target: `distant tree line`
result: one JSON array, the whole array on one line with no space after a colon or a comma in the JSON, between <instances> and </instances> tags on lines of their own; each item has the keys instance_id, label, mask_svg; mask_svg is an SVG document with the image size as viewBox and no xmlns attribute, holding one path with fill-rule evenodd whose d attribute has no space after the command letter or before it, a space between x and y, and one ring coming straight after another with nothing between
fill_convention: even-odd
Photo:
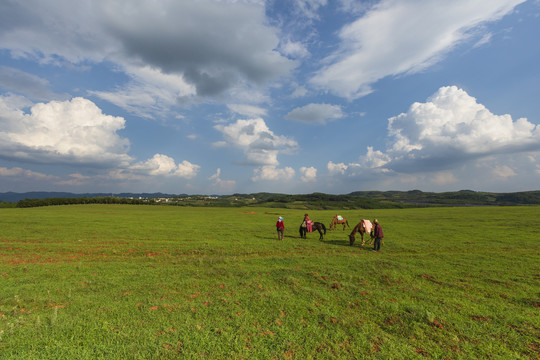
<instances>
[{"instance_id":1,"label":"distant tree line","mask_svg":"<svg viewBox=\"0 0 540 360\"><path fill-rule=\"evenodd\" d=\"M74 198L70 198L56 197L58 198L34 199L28 199L17 201L17 207L22 208L37 207L59 205L93 204L119 204L142 205L154 204L154 200L150 199L135 199L116 197L96 197Z\"/></svg>"},{"instance_id":2,"label":"distant tree line","mask_svg":"<svg viewBox=\"0 0 540 360\"><path fill-rule=\"evenodd\" d=\"M4 201L0 202L0 208L12 208L16 207L16 203L12 203Z\"/></svg>"},{"instance_id":3,"label":"distant tree line","mask_svg":"<svg viewBox=\"0 0 540 360\"><path fill-rule=\"evenodd\" d=\"M441 206L502 206L525 205L540 205L540 191L533 191L513 193L498 193L478 192L467 190L441 193L423 192L419 190L409 191L359 191L343 195L335 195L322 193L302 194L257 193L249 194L236 194L224 196L209 196L199 195L150 198L134 198L115 196L76 197L55 197L40 199L27 199L18 201L16 206L20 208L59 205L90 204L116 204L149 205L184 206L201 207L226 207L257 206L277 208L335 210L398 208ZM14 207L13 203L1 202L0 207Z\"/></svg>"}]
</instances>

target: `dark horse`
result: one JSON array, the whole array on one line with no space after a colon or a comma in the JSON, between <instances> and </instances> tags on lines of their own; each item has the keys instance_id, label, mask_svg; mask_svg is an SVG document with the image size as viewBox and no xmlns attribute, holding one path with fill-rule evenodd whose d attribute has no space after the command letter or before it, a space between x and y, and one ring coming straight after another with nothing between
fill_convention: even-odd
<instances>
[{"instance_id":1,"label":"dark horse","mask_svg":"<svg viewBox=\"0 0 540 360\"><path fill-rule=\"evenodd\" d=\"M325 235L326 233L326 228L324 224L319 222L313 222L312 225L312 229L313 231L316 230L320 233L320 237L319 240L323 240L323 230ZM303 228L301 224L299 231L300 233L300 237L306 239L307 237L307 228L304 227Z\"/></svg>"}]
</instances>

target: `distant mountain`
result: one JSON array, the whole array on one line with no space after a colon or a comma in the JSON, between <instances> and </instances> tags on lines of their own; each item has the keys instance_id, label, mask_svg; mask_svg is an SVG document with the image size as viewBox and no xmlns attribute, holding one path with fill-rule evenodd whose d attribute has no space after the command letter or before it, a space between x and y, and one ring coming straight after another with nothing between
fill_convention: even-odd
<instances>
[{"instance_id":1,"label":"distant mountain","mask_svg":"<svg viewBox=\"0 0 540 360\"><path fill-rule=\"evenodd\" d=\"M121 193L117 194L111 193L86 193L82 194L65 192L28 192L22 193L6 192L4 193L0 193L0 202L17 202L21 200L32 199L62 198L87 198L111 196L126 198L149 198L172 197L178 197L189 196L186 194L174 194L152 193Z\"/></svg>"}]
</instances>

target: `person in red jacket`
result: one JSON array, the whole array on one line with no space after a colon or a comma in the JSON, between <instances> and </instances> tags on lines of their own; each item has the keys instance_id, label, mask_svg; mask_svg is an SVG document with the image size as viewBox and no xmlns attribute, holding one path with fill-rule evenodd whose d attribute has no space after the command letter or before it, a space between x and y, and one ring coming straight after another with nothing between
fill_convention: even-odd
<instances>
[{"instance_id":1,"label":"person in red jacket","mask_svg":"<svg viewBox=\"0 0 540 360\"><path fill-rule=\"evenodd\" d=\"M284 233L284 229L285 229L283 221L283 217L280 216L276 224L276 227L278 235L278 240L283 240Z\"/></svg>"},{"instance_id":2,"label":"person in red jacket","mask_svg":"<svg viewBox=\"0 0 540 360\"><path fill-rule=\"evenodd\" d=\"M381 225L379 223L378 219L374 219L373 221L374 227L373 233L375 238L374 243L374 247L372 251L379 251L382 238L384 237Z\"/></svg>"}]
</instances>

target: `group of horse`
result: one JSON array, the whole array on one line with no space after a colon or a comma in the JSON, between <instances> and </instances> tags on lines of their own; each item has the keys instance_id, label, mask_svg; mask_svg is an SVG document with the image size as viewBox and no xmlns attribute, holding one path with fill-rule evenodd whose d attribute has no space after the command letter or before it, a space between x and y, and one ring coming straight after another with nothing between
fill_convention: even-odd
<instances>
[{"instance_id":1,"label":"group of horse","mask_svg":"<svg viewBox=\"0 0 540 360\"><path fill-rule=\"evenodd\" d=\"M356 239L356 234L360 233L361 239L361 246L364 246L365 243L364 234L369 234L371 239L370 244L373 242L374 236L372 230L371 222L368 220L361 220L353 229L349 236L349 240L350 246L354 246L353 245ZM334 231L338 225L343 225L343 231L345 231L346 227L350 227L347 219L339 216L335 215L330 224L329 229ZM326 227L323 223L319 222L312 222L311 226L313 231L317 230L319 232L320 236L319 240L323 240L323 232L326 236ZM306 239L308 230L303 223L300 226L299 232L301 238Z\"/></svg>"}]
</instances>

